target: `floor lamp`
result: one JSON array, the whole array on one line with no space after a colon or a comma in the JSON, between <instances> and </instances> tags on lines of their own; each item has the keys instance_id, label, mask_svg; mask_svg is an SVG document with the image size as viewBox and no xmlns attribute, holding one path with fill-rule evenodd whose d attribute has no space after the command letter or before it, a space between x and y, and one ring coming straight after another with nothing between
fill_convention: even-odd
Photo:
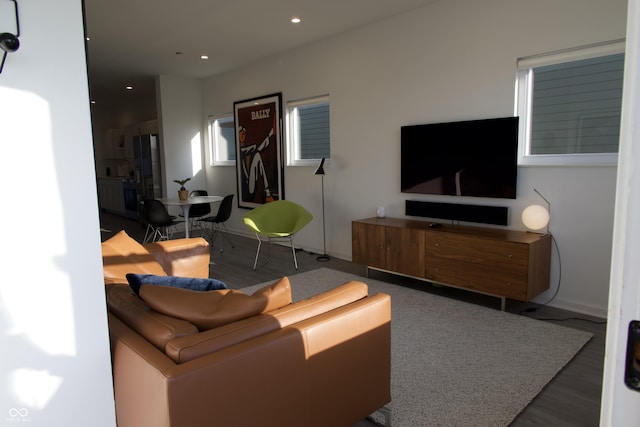
<instances>
[{"instance_id":1,"label":"floor lamp","mask_svg":"<svg viewBox=\"0 0 640 427\"><path fill-rule=\"evenodd\" d=\"M314 175L320 175L322 182L322 213L323 235L323 254L318 256L316 259L323 262L327 261L331 258L326 254L326 241L325 218L325 214L324 191L324 178L325 172L323 166L324 166L325 158L323 157L318 167L314 173Z\"/></svg>"}]
</instances>

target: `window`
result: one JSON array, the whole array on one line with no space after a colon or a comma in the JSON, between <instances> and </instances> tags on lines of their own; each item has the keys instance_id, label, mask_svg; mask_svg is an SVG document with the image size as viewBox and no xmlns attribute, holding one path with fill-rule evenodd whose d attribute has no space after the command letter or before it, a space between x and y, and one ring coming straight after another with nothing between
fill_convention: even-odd
<instances>
[{"instance_id":1,"label":"window","mask_svg":"<svg viewBox=\"0 0 640 427\"><path fill-rule=\"evenodd\" d=\"M287 103L287 125L288 165L316 165L318 160L322 158L330 158L330 132L329 109L329 96L325 96L299 101L294 101Z\"/></svg>"},{"instance_id":2,"label":"window","mask_svg":"<svg viewBox=\"0 0 640 427\"><path fill-rule=\"evenodd\" d=\"M583 48L518 59L516 110L520 120L519 165L572 165L617 164L624 62L623 41L590 46Z\"/></svg>"},{"instance_id":3,"label":"window","mask_svg":"<svg viewBox=\"0 0 640 427\"><path fill-rule=\"evenodd\" d=\"M233 116L230 114L225 116L210 117L209 122L210 149L211 155L210 165L235 165L236 156L235 145L235 132Z\"/></svg>"}]
</instances>

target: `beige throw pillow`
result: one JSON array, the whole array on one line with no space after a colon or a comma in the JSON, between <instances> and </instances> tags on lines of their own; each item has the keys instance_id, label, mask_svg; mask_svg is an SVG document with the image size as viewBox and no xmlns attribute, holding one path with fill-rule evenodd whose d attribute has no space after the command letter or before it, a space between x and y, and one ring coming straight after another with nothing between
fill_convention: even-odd
<instances>
[{"instance_id":1,"label":"beige throw pillow","mask_svg":"<svg viewBox=\"0 0 640 427\"><path fill-rule=\"evenodd\" d=\"M193 323L200 331L211 329L246 318L282 307L291 303L291 287L287 277L283 277L276 283L266 286L250 295L244 293L238 290L229 290L195 291L186 289L149 285L142 285L138 295L155 311Z\"/></svg>"}]
</instances>

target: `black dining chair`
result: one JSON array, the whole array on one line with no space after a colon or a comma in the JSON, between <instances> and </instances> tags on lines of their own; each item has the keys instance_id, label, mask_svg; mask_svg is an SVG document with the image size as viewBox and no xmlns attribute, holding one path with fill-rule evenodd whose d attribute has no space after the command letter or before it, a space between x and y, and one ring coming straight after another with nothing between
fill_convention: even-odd
<instances>
[{"instance_id":1,"label":"black dining chair","mask_svg":"<svg viewBox=\"0 0 640 427\"><path fill-rule=\"evenodd\" d=\"M227 229L225 223L229 218L232 211L234 194L231 194L224 197L220 204L218 211L216 215L202 218L198 221L208 226L206 233L212 246L213 246L215 235L219 238L220 250L221 254L223 252L222 239L224 237L228 241L232 248L235 247L232 241L228 235L229 234ZM224 234L221 233L224 229Z\"/></svg>"},{"instance_id":2,"label":"black dining chair","mask_svg":"<svg viewBox=\"0 0 640 427\"><path fill-rule=\"evenodd\" d=\"M163 203L156 199L145 199L143 203L144 205L145 219L147 226L143 243L154 242L161 240L169 240L173 233L172 228L179 224L184 222L184 221L176 219L170 215Z\"/></svg>"},{"instance_id":3,"label":"black dining chair","mask_svg":"<svg viewBox=\"0 0 640 427\"><path fill-rule=\"evenodd\" d=\"M190 207L189 212L189 226L192 231L194 227L198 228L200 224L196 220L202 219L208 215L212 212L211 208L210 203L200 203L198 204L194 204ZM190 192L190 197L204 196L208 196L208 192L205 190L194 190Z\"/></svg>"}]
</instances>

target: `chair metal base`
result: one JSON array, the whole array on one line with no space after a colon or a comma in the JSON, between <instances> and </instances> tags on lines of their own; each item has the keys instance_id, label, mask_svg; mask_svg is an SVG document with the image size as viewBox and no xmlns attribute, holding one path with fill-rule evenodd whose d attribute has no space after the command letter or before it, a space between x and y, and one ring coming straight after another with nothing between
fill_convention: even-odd
<instances>
[{"instance_id":1,"label":"chair metal base","mask_svg":"<svg viewBox=\"0 0 640 427\"><path fill-rule=\"evenodd\" d=\"M205 218L203 217L189 217L189 223L190 237L194 237L196 235L193 233L200 229L201 232L201 236L204 236L208 229L203 223L202 218ZM182 218L184 218L183 214L178 215Z\"/></svg>"},{"instance_id":2,"label":"chair metal base","mask_svg":"<svg viewBox=\"0 0 640 427\"><path fill-rule=\"evenodd\" d=\"M272 241L289 241L292 251L295 269L298 270L298 266L293 239L294 235L283 237L282 238L276 237L267 237L265 241L269 243L267 259L261 266L265 265L269 262L270 258L270 250ZM256 270L260 252L261 246L263 241L258 233L255 234L258 240L258 245L254 262L253 270Z\"/></svg>"},{"instance_id":3,"label":"chair metal base","mask_svg":"<svg viewBox=\"0 0 640 427\"><path fill-rule=\"evenodd\" d=\"M230 239L228 231L224 223L212 223L210 227L206 227L205 236L208 236L212 248L217 234L220 246L220 252L223 253L222 238L226 239L233 249L235 247L233 241Z\"/></svg>"},{"instance_id":4,"label":"chair metal base","mask_svg":"<svg viewBox=\"0 0 640 427\"><path fill-rule=\"evenodd\" d=\"M170 240L174 233L175 232L170 230L170 227L174 226L165 226L155 227L151 224L147 224L147 226L143 240L143 243L150 243L165 240ZM162 231L164 227L164 232Z\"/></svg>"}]
</instances>

